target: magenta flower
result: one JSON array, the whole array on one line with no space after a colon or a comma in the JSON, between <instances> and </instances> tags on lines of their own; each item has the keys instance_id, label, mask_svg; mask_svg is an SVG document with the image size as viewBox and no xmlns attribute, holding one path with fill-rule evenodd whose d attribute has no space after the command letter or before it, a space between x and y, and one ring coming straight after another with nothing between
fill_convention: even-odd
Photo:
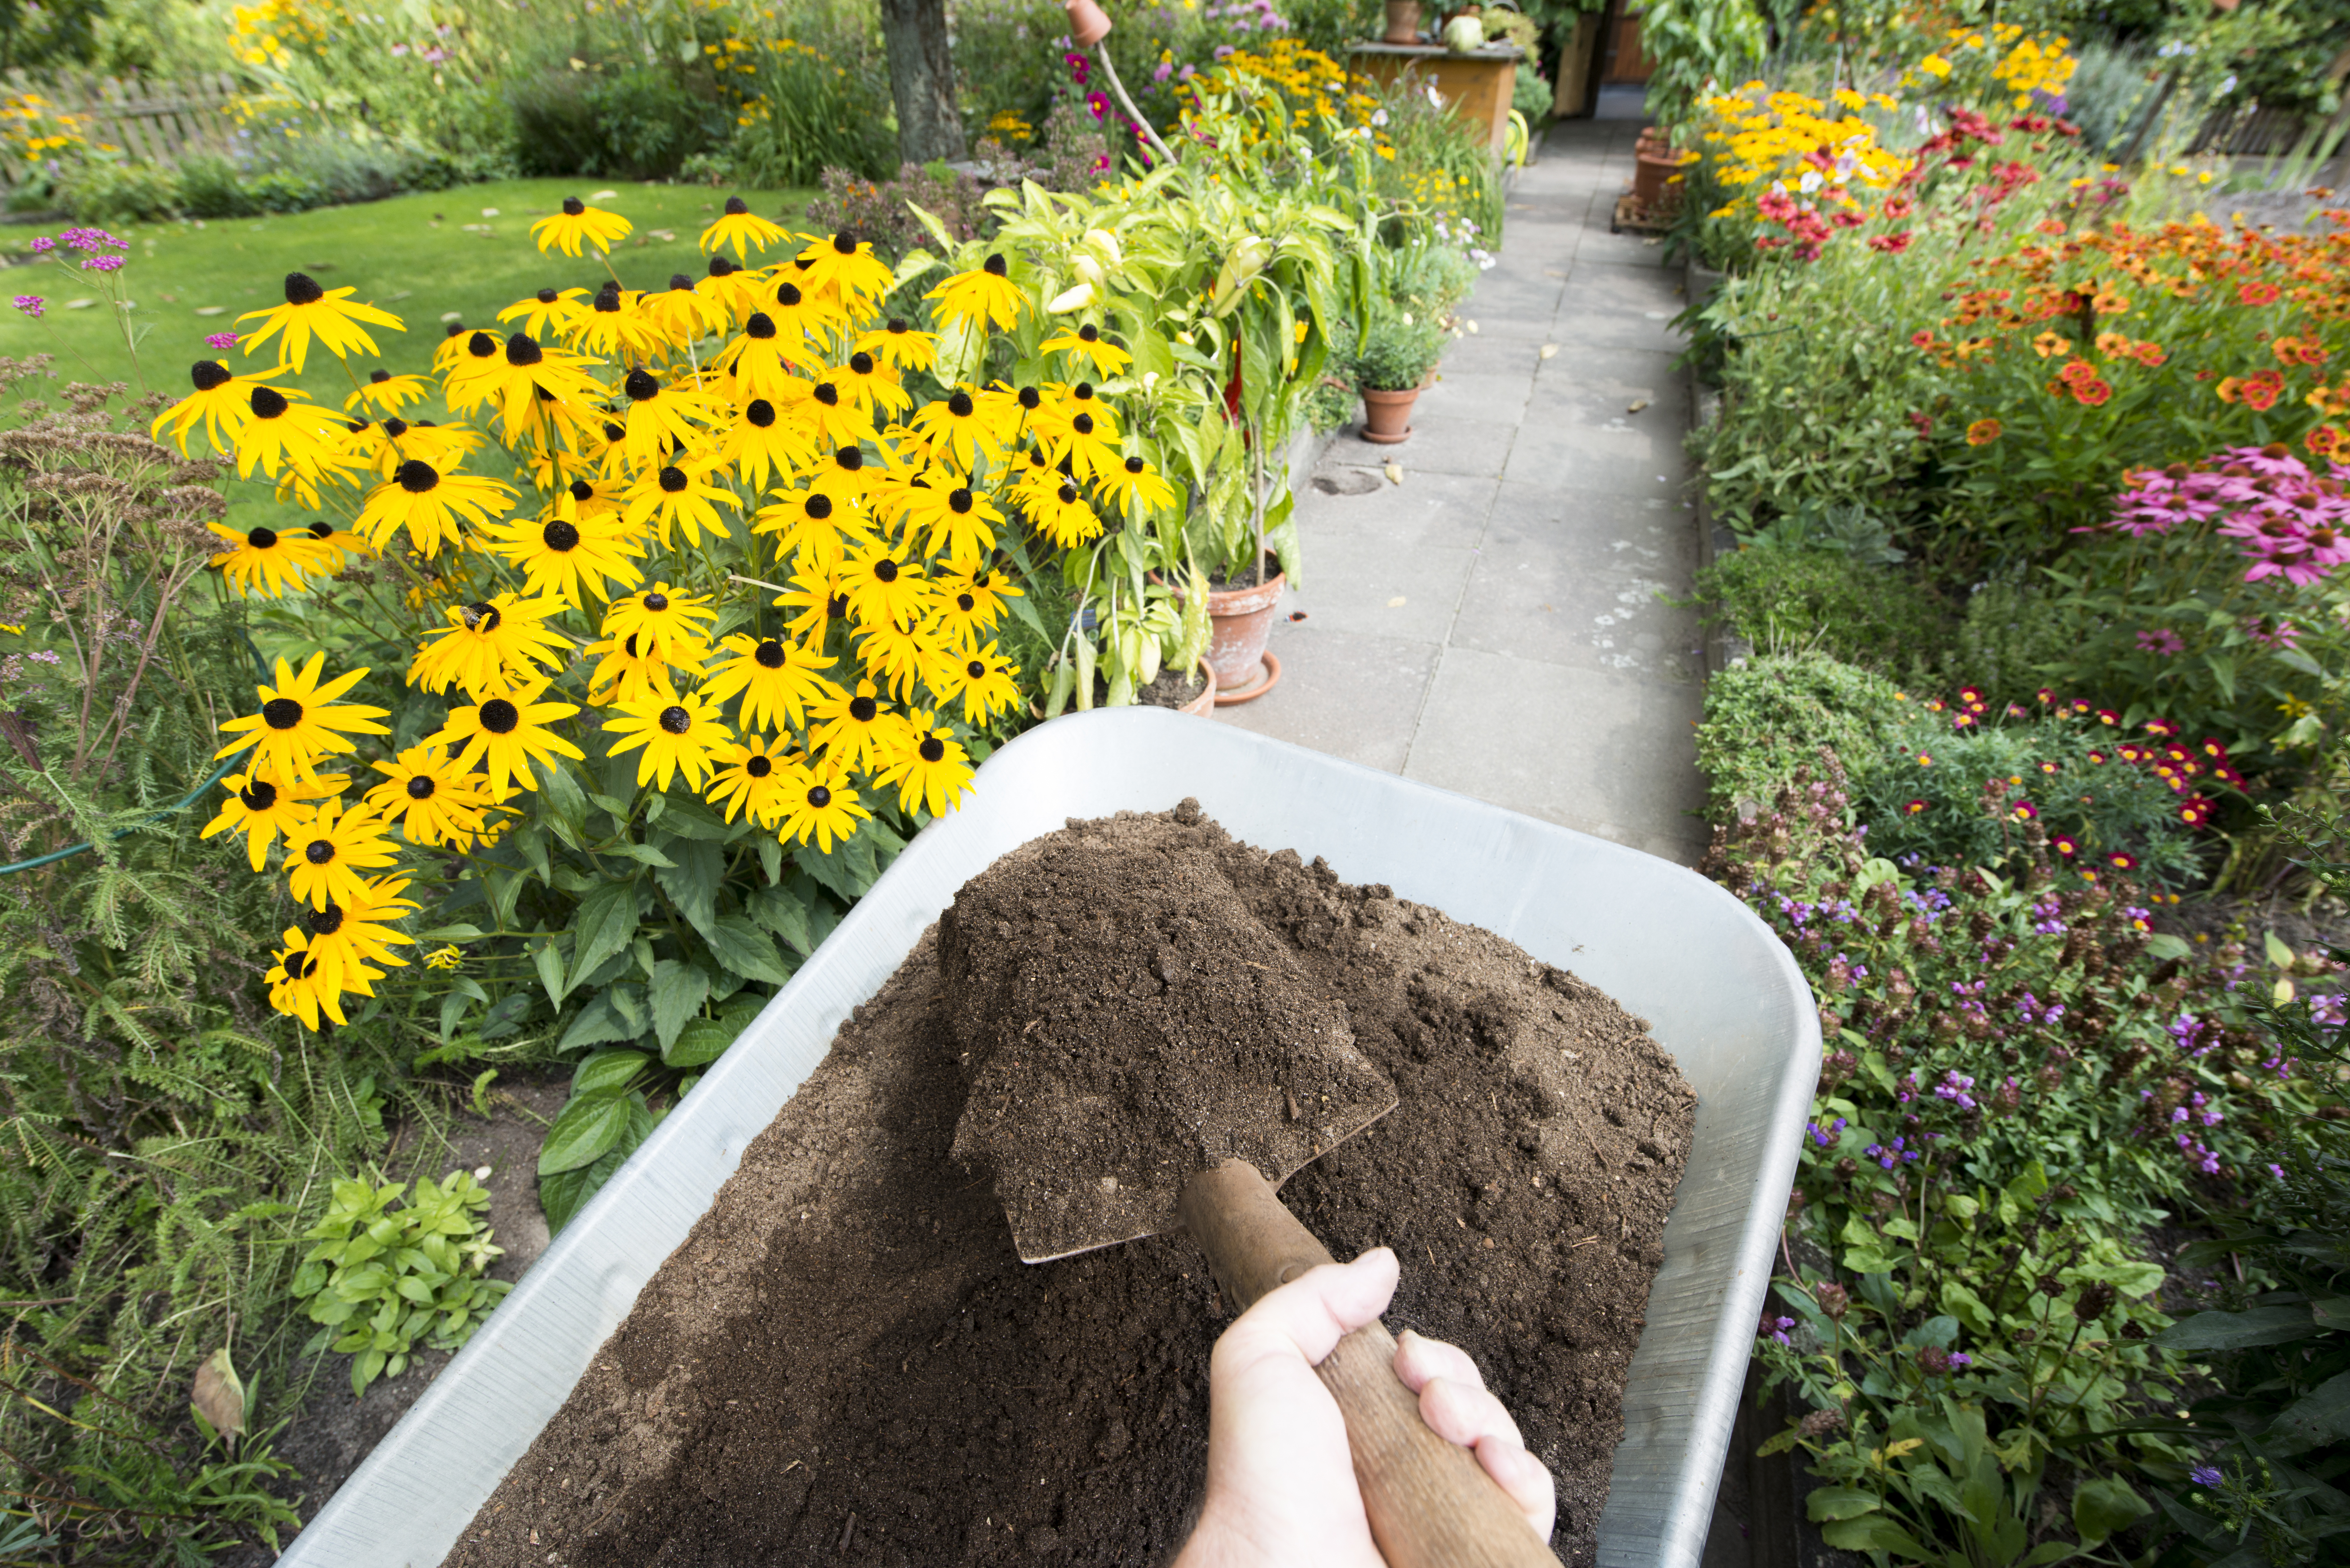
<instances>
[{"instance_id":1,"label":"magenta flower","mask_svg":"<svg viewBox=\"0 0 2350 1568\"><path fill-rule=\"evenodd\" d=\"M20 295L14 297L12 302L16 308L30 318L38 319L43 316L45 306L44 297L34 295Z\"/></svg>"},{"instance_id":2,"label":"magenta flower","mask_svg":"<svg viewBox=\"0 0 2350 1568\"><path fill-rule=\"evenodd\" d=\"M56 248L57 241L45 235L36 237L30 242L29 249L36 254L45 254Z\"/></svg>"},{"instance_id":3,"label":"magenta flower","mask_svg":"<svg viewBox=\"0 0 2350 1568\"><path fill-rule=\"evenodd\" d=\"M1085 100L1091 116L1098 122L1106 119L1110 106L1107 95L1098 89L1087 93Z\"/></svg>"},{"instance_id":4,"label":"magenta flower","mask_svg":"<svg viewBox=\"0 0 2350 1568\"><path fill-rule=\"evenodd\" d=\"M205 338L208 347L216 351L224 352L234 348L239 341L239 335L233 330L207 335Z\"/></svg>"},{"instance_id":5,"label":"magenta flower","mask_svg":"<svg viewBox=\"0 0 2350 1568\"><path fill-rule=\"evenodd\" d=\"M124 264L124 257L110 255L95 255L84 260L80 265L83 269L103 273L112 273L120 270Z\"/></svg>"},{"instance_id":6,"label":"magenta flower","mask_svg":"<svg viewBox=\"0 0 2350 1568\"><path fill-rule=\"evenodd\" d=\"M2137 638L2137 647L2141 651L2148 651L2166 656L2176 654L2183 649L2183 640L2168 628L2140 631Z\"/></svg>"}]
</instances>

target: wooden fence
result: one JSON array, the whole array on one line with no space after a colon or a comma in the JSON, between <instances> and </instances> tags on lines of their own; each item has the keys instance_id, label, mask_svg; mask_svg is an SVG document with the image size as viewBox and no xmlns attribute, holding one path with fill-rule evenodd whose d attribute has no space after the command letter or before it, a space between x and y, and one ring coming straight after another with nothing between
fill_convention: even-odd
<instances>
[{"instance_id":1,"label":"wooden fence","mask_svg":"<svg viewBox=\"0 0 2350 1568\"><path fill-rule=\"evenodd\" d=\"M192 154L228 152L236 123L229 109L244 94L233 76L223 73L176 80L105 78L80 73L46 73L38 78L15 70L0 79L0 94L37 94L46 110L75 120L74 130L87 145L116 147L135 159L169 165ZM14 184L21 173L20 154L12 148L0 151L0 180Z\"/></svg>"}]
</instances>

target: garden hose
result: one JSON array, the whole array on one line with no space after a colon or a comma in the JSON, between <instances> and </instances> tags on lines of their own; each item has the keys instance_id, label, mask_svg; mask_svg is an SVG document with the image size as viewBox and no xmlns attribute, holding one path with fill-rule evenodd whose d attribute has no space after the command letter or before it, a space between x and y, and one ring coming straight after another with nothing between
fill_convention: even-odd
<instances>
[{"instance_id":1,"label":"garden hose","mask_svg":"<svg viewBox=\"0 0 2350 1568\"><path fill-rule=\"evenodd\" d=\"M1523 113L1513 109L1510 111L1508 128L1505 141L1505 153L1507 161L1512 166L1521 169L1524 167L1531 142L1531 128Z\"/></svg>"}]
</instances>

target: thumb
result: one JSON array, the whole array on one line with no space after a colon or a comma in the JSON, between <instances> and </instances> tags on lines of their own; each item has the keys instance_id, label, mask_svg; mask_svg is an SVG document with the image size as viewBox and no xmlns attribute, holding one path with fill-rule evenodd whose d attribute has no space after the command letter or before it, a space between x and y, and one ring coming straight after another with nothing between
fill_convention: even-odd
<instances>
[{"instance_id":1,"label":"thumb","mask_svg":"<svg viewBox=\"0 0 2350 1568\"><path fill-rule=\"evenodd\" d=\"M1400 1270L1392 1250L1381 1247L1367 1251L1349 1263L1320 1265L1263 1296L1228 1328L1216 1348L1216 1359L1245 1364L1267 1355L1294 1356L1317 1366L1347 1334L1378 1318L1391 1300Z\"/></svg>"}]
</instances>

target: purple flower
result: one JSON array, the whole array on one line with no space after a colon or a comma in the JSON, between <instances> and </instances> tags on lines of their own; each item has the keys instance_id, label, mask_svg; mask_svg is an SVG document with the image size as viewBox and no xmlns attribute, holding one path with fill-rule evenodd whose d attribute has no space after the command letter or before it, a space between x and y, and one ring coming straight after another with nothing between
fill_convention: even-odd
<instances>
[{"instance_id":1,"label":"purple flower","mask_svg":"<svg viewBox=\"0 0 2350 1568\"><path fill-rule=\"evenodd\" d=\"M2166 656L2176 654L2183 649L2183 640L2168 628L2140 631L2137 638L2137 646L2139 651L2148 651Z\"/></svg>"},{"instance_id":2,"label":"purple flower","mask_svg":"<svg viewBox=\"0 0 2350 1568\"><path fill-rule=\"evenodd\" d=\"M227 351L235 348L239 340L239 336L234 330L207 335L205 338L208 347L216 351Z\"/></svg>"},{"instance_id":3,"label":"purple flower","mask_svg":"<svg viewBox=\"0 0 2350 1568\"><path fill-rule=\"evenodd\" d=\"M2189 1479L2195 1485L2205 1487L2216 1487L2222 1484L2224 1478L2222 1472L2214 1466L2201 1465L2190 1469Z\"/></svg>"},{"instance_id":4,"label":"purple flower","mask_svg":"<svg viewBox=\"0 0 2350 1568\"><path fill-rule=\"evenodd\" d=\"M59 237L59 242L74 251L91 255L107 249L128 250L128 243L100 228L74 228L64 231Z\"/></svg>"},{"instance_id":5,"label":"purple flower","mask_svg":"<svg viewBox=\"0 0 2350 1568\"><path fill-rule=\"evenodd\" d=\"M80 265L83 269L103 273L112 273L120 270L124 264L124 258L113 255L95 255L84 260Z\"/></svg>"},{"instance_id":6,"label":"purple flower","mask_svg":"<svg viewBox=\"0 0 2350 1568\"><path fill-rule=\"evenodd\" d=\"M30 241L29 249L36 254L45 254L55 249L57 241L47 236L38 236Z\"/></svg>"},{"instance_id":7,"label":"purple flower","mask_svg":"<svg viewBox=\"0 0 2350 1568\"><path fill-rule=\"evenodd\" d=\"M1950 1366L1954 1370L1971 1366L1972 1358L1965 1353L1953 1353L1950 1358Z\"/></svg>"},{"instance_id":8,"label":"purple flower","mask_svg":"<svg viewBox=\"0 0 2350 1568\"><path fill-rule=\"evenodd\" d=\"M14 297L12 302L16 308L29 318L38 319L42 317L45 307L45 302L42 296L32 295L20 295Z\"/></svg>"}]
</instances>

